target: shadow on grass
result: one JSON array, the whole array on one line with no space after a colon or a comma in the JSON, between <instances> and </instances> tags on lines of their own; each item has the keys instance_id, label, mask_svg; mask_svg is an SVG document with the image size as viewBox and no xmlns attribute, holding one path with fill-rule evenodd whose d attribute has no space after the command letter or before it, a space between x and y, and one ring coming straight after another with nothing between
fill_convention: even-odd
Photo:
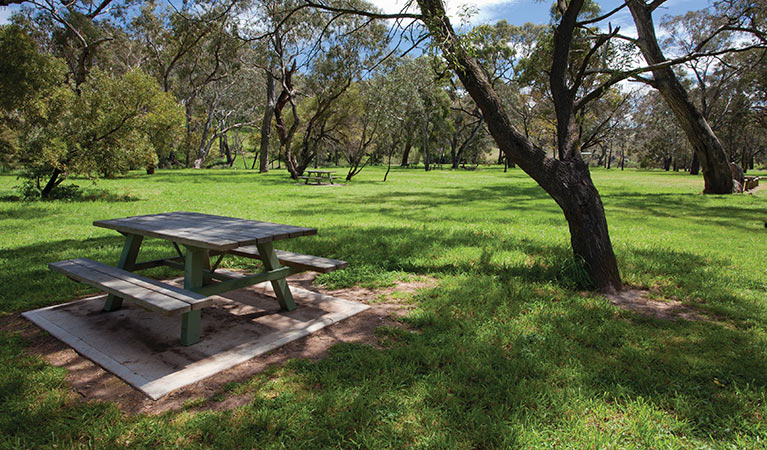
<instances>
[{"instance_id":1,"label":"shadow on grass","mask_svg":"<svg viewBox=\"0 0 767 450\"><path fill-rule=\"evenodd\" d=\"M150 175L131 174L126 177L127 178L156 183L182 184L185 183L202 184L219 183L235 184L242 183L257 183L257 186L273 186L278 185L283 186L287 184L296 183L285 173L264 175L259 173L258 170L217 172L216 170L202 170L196 171L187 170L183 171L163 171Z\"/></svg>"},{"instance_id":2,"label":"shadow on grass","mask_svg":"<svg viewBox=\"0 0 767 450\"><path fill-rule=\"evenodd\" d=\"M117 263L123 244L124 239L117 234L113 237L102 237L83 240L75 240L71 239L47 242L43 244L4 249L0 258L0 286L3 286L3 294L0 298L0 312L19 312L53 304L95 291L87 286L70 280L60 274L52 272L47 267L48 263L74 258L87 258L113 265ZM173 256L175 252L168 242L148 238L141 247L140 260L148 260L166 256ZM149 274L166 273L164 268Z\"/></svg>"},{"instance_id":3,"label":"shadow on grass","mask_svg":"<svg viewBox=\"0 0 767 450\"><path fill-rule=\"evenodd\" d=\"M763 209L758 209L733 202L724 206L706 204L709 198L699 194L683 194L649 193L645 194L627 193L612 193L603 196L603 200L608 207L624 208L635 215L649 215L657 217L664 217L683 218L707 225L714 224L745 230L753 230L756 225L761 225L767 218Z\"/></svg>"},{"instance_id":4,"label":"shadow on grass","mask_svg":"<svg viewBox=\"0 0 767 450\"><path fill-rule=\"evenodd\" d=\"M276 395L260 384L254 388L252 403L233 416L229 411L195 415L193 441L209 445L255 447L303 442L312 447L347 445L402 448L417 442L434 447L512 447L523 444L526 429L563 430L590 421L627 420L613 427L652 441L656 435L642 429L658 425L659 433L675 436L729 440L758 430L758 410L767 380L767 360L761 340L750 332L717 323L669 323L621 313L598 297L583 297L572 291L578 280L560 269L570 257L570 248L521 239L504 242L468 231L440 233L410 228L349 226L324 230L320 236L285 241L281 247L317 255L347 259L350 263L346 282L353 283L368 272L401 271L439 276L441 286L421 293L415 300L418 308L406 321L420 333L400 333L386 350L351 343L334 346L329 357L318 362L296 361L287 366L291 382ZM76 241L68 240L11 249L2 256L14 266L0 273L0 282L10 299L2 302L2 311L9 312L50 304L79 293L80 286L46 270L47 262L79 256L109 262L116 260L123 241L117 236ZM737 303L722 272L705 268L723 266L723 262L690 253L633 249L632 269L695 284L697 288L710 291L710 301L722 305ZM57 438L121 434L92 428L89 420L69 421L33 408L14 408L13 419L6 419L0 428L35 443L46 444L52 427L58 427ZM4 397L17 402L38 381L20 368L0 389ZM515 263L493 260L492 255L500 249L516 249L529 256L528 261ZM476 257L455 261L440 258L446 251L458 247L476 248ZM83 405L67 410L67 416L86 417L106 411L102 405ZM169 247L161 241L148 241L146 259L169 253ZM134 433L135 444L157 438L157 433ZM172 433L174 427L164 419L157 430ZM640 419L654 411L663 411L659 419Z\"/></svg>"},{"instance_id":5,"label":"shadow on grass","mask_svg":"<svg viewBox=\"0 0 767 450\"><path fill-rule=\"evenodd\" d=\"M118 202L135 202L143 200L135 195L125 193L121 194L115 193L105 189L85 188L65 197L44 199L42 198L26 198L20 195L8 195L0 198L0 201L15 203L23 203L26 205L32 205L39 202L59 202L72 203L101 201L117 203Z\"/></svg>"}]
</instances>

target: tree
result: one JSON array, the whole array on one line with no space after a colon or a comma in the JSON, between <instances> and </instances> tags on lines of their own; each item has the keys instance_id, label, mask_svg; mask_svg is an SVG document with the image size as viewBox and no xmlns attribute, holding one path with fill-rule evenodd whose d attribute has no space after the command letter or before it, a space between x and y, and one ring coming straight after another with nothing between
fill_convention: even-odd
<instances>
[{"instance_id":1,"label":"tree","mask_svg":"<svg viewBox=\"0 0 767 450\"><path fill-rule=\"evenodd\" d=\"M587 93L576 103L575 97L583 80L583 74L589 63L589 59L605 40L598 40L581 60L571 54L571 46L578 23L578 17L584 5L584 0L557 3L560 20L554 31L553 55L549 78L557 117L558 159L548 157L542 149L536 147L516 129L482 68L466 49L450 23L441 0L419 0L418 3L425 23L432 37L440 46L446 59L483 113L490 132L499 147L507 157L539 183L554 199L562 209L569 224L572 246L576 257L582 259L596 287L604 291L620 290L622 285L610 240L603 207L598 192L591 180L589 172L577 149L578 133L575 118L576 109L594 94ZM576 68L573 80L567 78L571 65Z\"/></svg>"},{"instance_id":2,"label":"tree","mask_svg":"<svg viewBox=\"0 0 767 450\"><path fill-rule=\"evenodd\" d=\"M633 109L633 117L632 121L635 125L635 137L631 152L641 167L649 168L660 167L667 171L672 169L687 168L690 164L689 145L683 131L674 119L673 114L663 99L657 91L651 91L639 98Z\"/></svg>"},{"instance_id":3,"label":"tree","mask_svg":"<svg viewBox=\"0 0 767 450\"><path fill-rule=\"evenodd\" d=\"M45 96L58 85L64 82L65 65L63 61L38 52L34 41L16 25L0 26L0 71L3 75L3 81L0 85L0 156L0 163L9 166L15 164L19 136L26 114L30 114L36 100Z\"/></svg>"},{"instance_id":4,"label":"tree","mask_svg":"<svg viewBox=\"0 0 767 450\"><path fill-rule=\"evenodd\" d=\"M588 167L581 157L578 147L579 140L576 114L585 104L600 96L611 86L631 75L611 76L592 90L584 92L580 89L594 61L592 57L615 33L598 35L591 40L592 44L585 52L571 52L574 34L595 19L593 8L584 10L591 18L578 21L586 0L558 1L556 11L558 20L553 37L553 48L549 79L557 120L558 159L548 157L545 151L537 147L513 125L499 96L493 87L484 70L452 27L442 0L418 0L419 14L403 13L391 15L321 4L306 0L303 6L323 9L334 14L354 14L383 19L415 19L423 22L434 44L440 48L449 68L455 72L479 108L496 143L510 161L516 164L536 181L560 206L569 225L572 247L576 258L582 261L595 287L603 291L614 291L622 289L616 258L613 252L601 199L590 177Z\"/></svg>"},{"instance_id":5,"label":"tree","mask_svg":"<svg viewBox=\"0 0 767 450\"><path fill-rule=\"evenodd\" d=\"M653 80L647 80L648 84L658 90L669 105L691 144L702 167L705 185L703 193L712 194L728 194L733 192L733 182L728 159L721 143L701 112L696 108L671 67L663 64L668 60L659 46L654 27L652 13L663 1L654 1L648 4L643 0L625 0L637 26L638 38L636 42L648 64L657 67L652 70Z\"/></svg>"},{"instance_id":6,"label":"tree","mask_svg":"<svg viewBox=\"0 0 767 450\"><path fill-rule=\"evenodd\" d=\"M74 90L79 93L79 88L86 80L104 45L116 39L114 34L119 32L119 28L110 22L123 17L126 10L132 6L131 1L105 0L98 2L83 0L76 0L59 3L46 0L29 0L24 2L32 6L34 10L25 10L30 17L34 16L41 28L45 29L49 43L55 55L64 58L69 68L69 73L74 83Z\"/></svg>"},{"instance_id":7,"label":"tree","mask_svg":"<svg viewBox=\"0 0 767 450\"><path fill-rule=\"evenodd\" d=\"M121 174L132 168L145 167L156 164L158 153L167 152L179 139L182 129L183 113L170 95L162 92L152 78L138 70L132 71L119 78L113 78L99 69L92 69L87 82L80 84L80 96L68 85L57 85L33 99L22 113L16 159L23 170L29 186L45 198L71 174L83 174L93 179Z\"/></svg>"},{"instance_id":8,"label":"tree","mask_svg":"<svg viewBox=\"0 0 767 450\"><path fill-rule=\"evenodd\" d=\"M211 147L223 128L234 129L250 122L250 117L235 124L228 124L214 130L224 116L242 115L238 109L240 102L226 102L227 93L238 78L238 73L243 67L243 43L234 36L233 32L236 28L235 11L232 6L203 0L197 0L183 3L179 9L169 6L162 8L154 2L147 2L130 22L134 38L144 43L144 56L147 68L166 92L171 92L184 105L186 116L185 156L183 164L187 166L203 167ZM242 102L242 110L252 109L253 100ZM169 155L171 163L180 164L174 152Z\"/></svg>"}]
</instances>

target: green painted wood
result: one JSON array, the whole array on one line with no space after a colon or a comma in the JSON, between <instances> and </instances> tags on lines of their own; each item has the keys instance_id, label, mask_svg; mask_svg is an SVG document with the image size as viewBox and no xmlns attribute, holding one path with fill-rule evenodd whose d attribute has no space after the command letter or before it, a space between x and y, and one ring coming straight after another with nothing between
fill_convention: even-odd
<instances>
[{"instance_id":1,"label":"green painted wood","mask_svg":"<svg viewBox=\"0 0 767 450\"><path fill-rule=\"evenodd\" d=\"M73 279L105 291L121 298L125 298L147 309L164 313L168 315L192 310L191 302L197 302L197 306L207 306L211 300L198 293L188 291L107 265L83 258L50 263L51 270L64 274Z\"/></svg>"},{"instance_id":2,"label":"green painted wood","mask_svg":"<svg viewBox=\"0 0 767 450\"><path fill-rule=\"evenodd\" d=\"M207 249L190 246L186 246L186 251L184 273L184 288L188 290L195 291L203 287L204 281L203 271L209 263L209 254ZM200 339L200 333L201 315L199 310L182 313L182 319L181 334L180 338L182 345L187 346L197 343Z\"/></svg>"},{"instance_id":3,"label":"green painted wood","mask_svg":"<svg viewBox=\"0 0 767 450\"><path fill-rule=\"evenodd\" d=\"M291 267L281 267L277 269L260 273L253 275L248 275L227 280L201 287L194 290L196 292L207 296L224 293L233 290L253 285L267 281L272 281L282 279L293 273Z\"/></svg>"},{"instance_id":4,"label":"green painted wood","mask_svg":"<svg viewBox=\"0 0 767 450\"><path fill-rule=\"evenodd\" d=\"M300 254L281 250L274 250L280 264L292 267L297 271L311 271L323 273L328 273L332 271L346 268L348 263L345 261L309 255ZM242 247L229 251L233 255L260 259L260 254L256 245Z\"/></svg>"},{"instance_id":5,"label":"green painted wood","mask_svg":"<svg viewBox=\"0 0 767 450\"><path fill-rule=\"evenodd\" d=\"M183 257L174 257L168 258L160 259L138 263L135 263L133 269L135 271L139 271L161 266L168 266L181 269L183 270L184 265L183 261L184 261Z\"/></svg>"},{"instance_id":6,"label":"green painted wood","mask_svg":"<svg viewBox=\"0 0 767 450\"><path fill-rule=\"evenodd\" d=\"M271 283L281 309L288 311L294 310L296 307L295 303L285 278L272 280ZM272 271L280 268L281 266L274 250L272 243L268 242L269 243L257 244L257 248L261 256L261 258L267 271Z\"/></svg>"},{"instance_id":7,"label":"green painted wood","mask_svg":"<svg viewBox=\"0 0 767 450\"><path fill-rule=\"evenodd\" d=\"M133 270L140 248L141 244L143 240L143 236L134 234L125 234L125 238L124 245L117 267L128 271ZM110 293L104 303L103 311L108 312L119 310L122 306L122 298L116 296Z\"/></svg>"},{"instance_id":8,"label":"green painted wood","mask_svg":"<svg viewBox=\"0 0 767 450\"><path fill-rule=\"evenodd\" d=\"M201 310L193 310L182 314L181 333L180 341L182 345L187 346L197 343L200 339L201 315Z\"/></svg>"}]
</instances>

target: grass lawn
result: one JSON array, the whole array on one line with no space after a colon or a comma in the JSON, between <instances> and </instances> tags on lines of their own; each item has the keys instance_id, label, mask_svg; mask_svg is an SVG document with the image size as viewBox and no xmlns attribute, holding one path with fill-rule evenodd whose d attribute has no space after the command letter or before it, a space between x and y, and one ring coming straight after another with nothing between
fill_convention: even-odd
<instances>
[{"instance_id":1,"label":"grass lawn","mask_svg":"<svg viewBox=\"0 0 767 450\"><path fill-rule=\"evenodd\" d=\"M347 260L350 268L318 278L331 288L351 285L382 286L420 274L435 277L438 285L413 295L414 311L403 320L411 331L395 328L381 330L383 349L357 344L336 344L328 358L315 362L298 359L241 383L228 385L218 396L249 394L253 400L245 406L225 411L198 411L200 405L155 416L122 414L113 404L80 402L67 395L65 372L26 352L24 339L10 331L0 331L0 447L109 447L113 446L303 448L340 447L388 448L767 448L767 190L753 195L701 196L702 178L678 173L594 170L593 176L606 207L611 236L625 283L655 291L659 298L678 299L711 319L707 321L668 321L648 318L612 306L603 297L582 292L581 270L572 261L566 222L555 203L517 168L506 173L496 167L470 172L394 170L385 184L381 168L366 168L348 187L315 187L293 184L281 170L262 175L245 170L165 171L149 176L137 172L118 180L102 180L93 188L87 180L74 180L91 191L91 200L23 203L12 199L15 176L0 174L0 315L7 316L92 292L46 269L47 262L82 256L114 265L123 241L116 232L91 226L93 220L183 210L318 227L319 236L288 240L284 249ZM162 257L172 250L165 242L153 240L142 248L143 258ZM162 278L168 269L155 269L148 274Z\"/></svg>"}]
</instances>

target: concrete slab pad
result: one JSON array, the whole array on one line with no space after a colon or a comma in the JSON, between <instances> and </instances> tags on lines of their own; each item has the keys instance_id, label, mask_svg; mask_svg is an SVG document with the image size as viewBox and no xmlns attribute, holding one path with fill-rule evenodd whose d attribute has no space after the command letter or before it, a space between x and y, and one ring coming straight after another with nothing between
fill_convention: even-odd
<instances>
[{"instance_id":1,"label":"concrete slab pad","mask_svg":"<svg viewBox=\"0 0 767 450\"><path fill-rule=\"evenodd\" d=\"M215 297L212 306L202 310L201 342L190 346L182 346L179 341L181 315L170 317L143 309L126 301L121 310L107 313L101 311L106 296L102 295L26 312L22 315L103 368L113 373L151 398L156 400L172 391L201 380L233 366L286 344L367 309L368 305L313 292L299 288L290 287L298 308L289 312L280 310L269 282Z\"/></svg>"}]
</instances>

